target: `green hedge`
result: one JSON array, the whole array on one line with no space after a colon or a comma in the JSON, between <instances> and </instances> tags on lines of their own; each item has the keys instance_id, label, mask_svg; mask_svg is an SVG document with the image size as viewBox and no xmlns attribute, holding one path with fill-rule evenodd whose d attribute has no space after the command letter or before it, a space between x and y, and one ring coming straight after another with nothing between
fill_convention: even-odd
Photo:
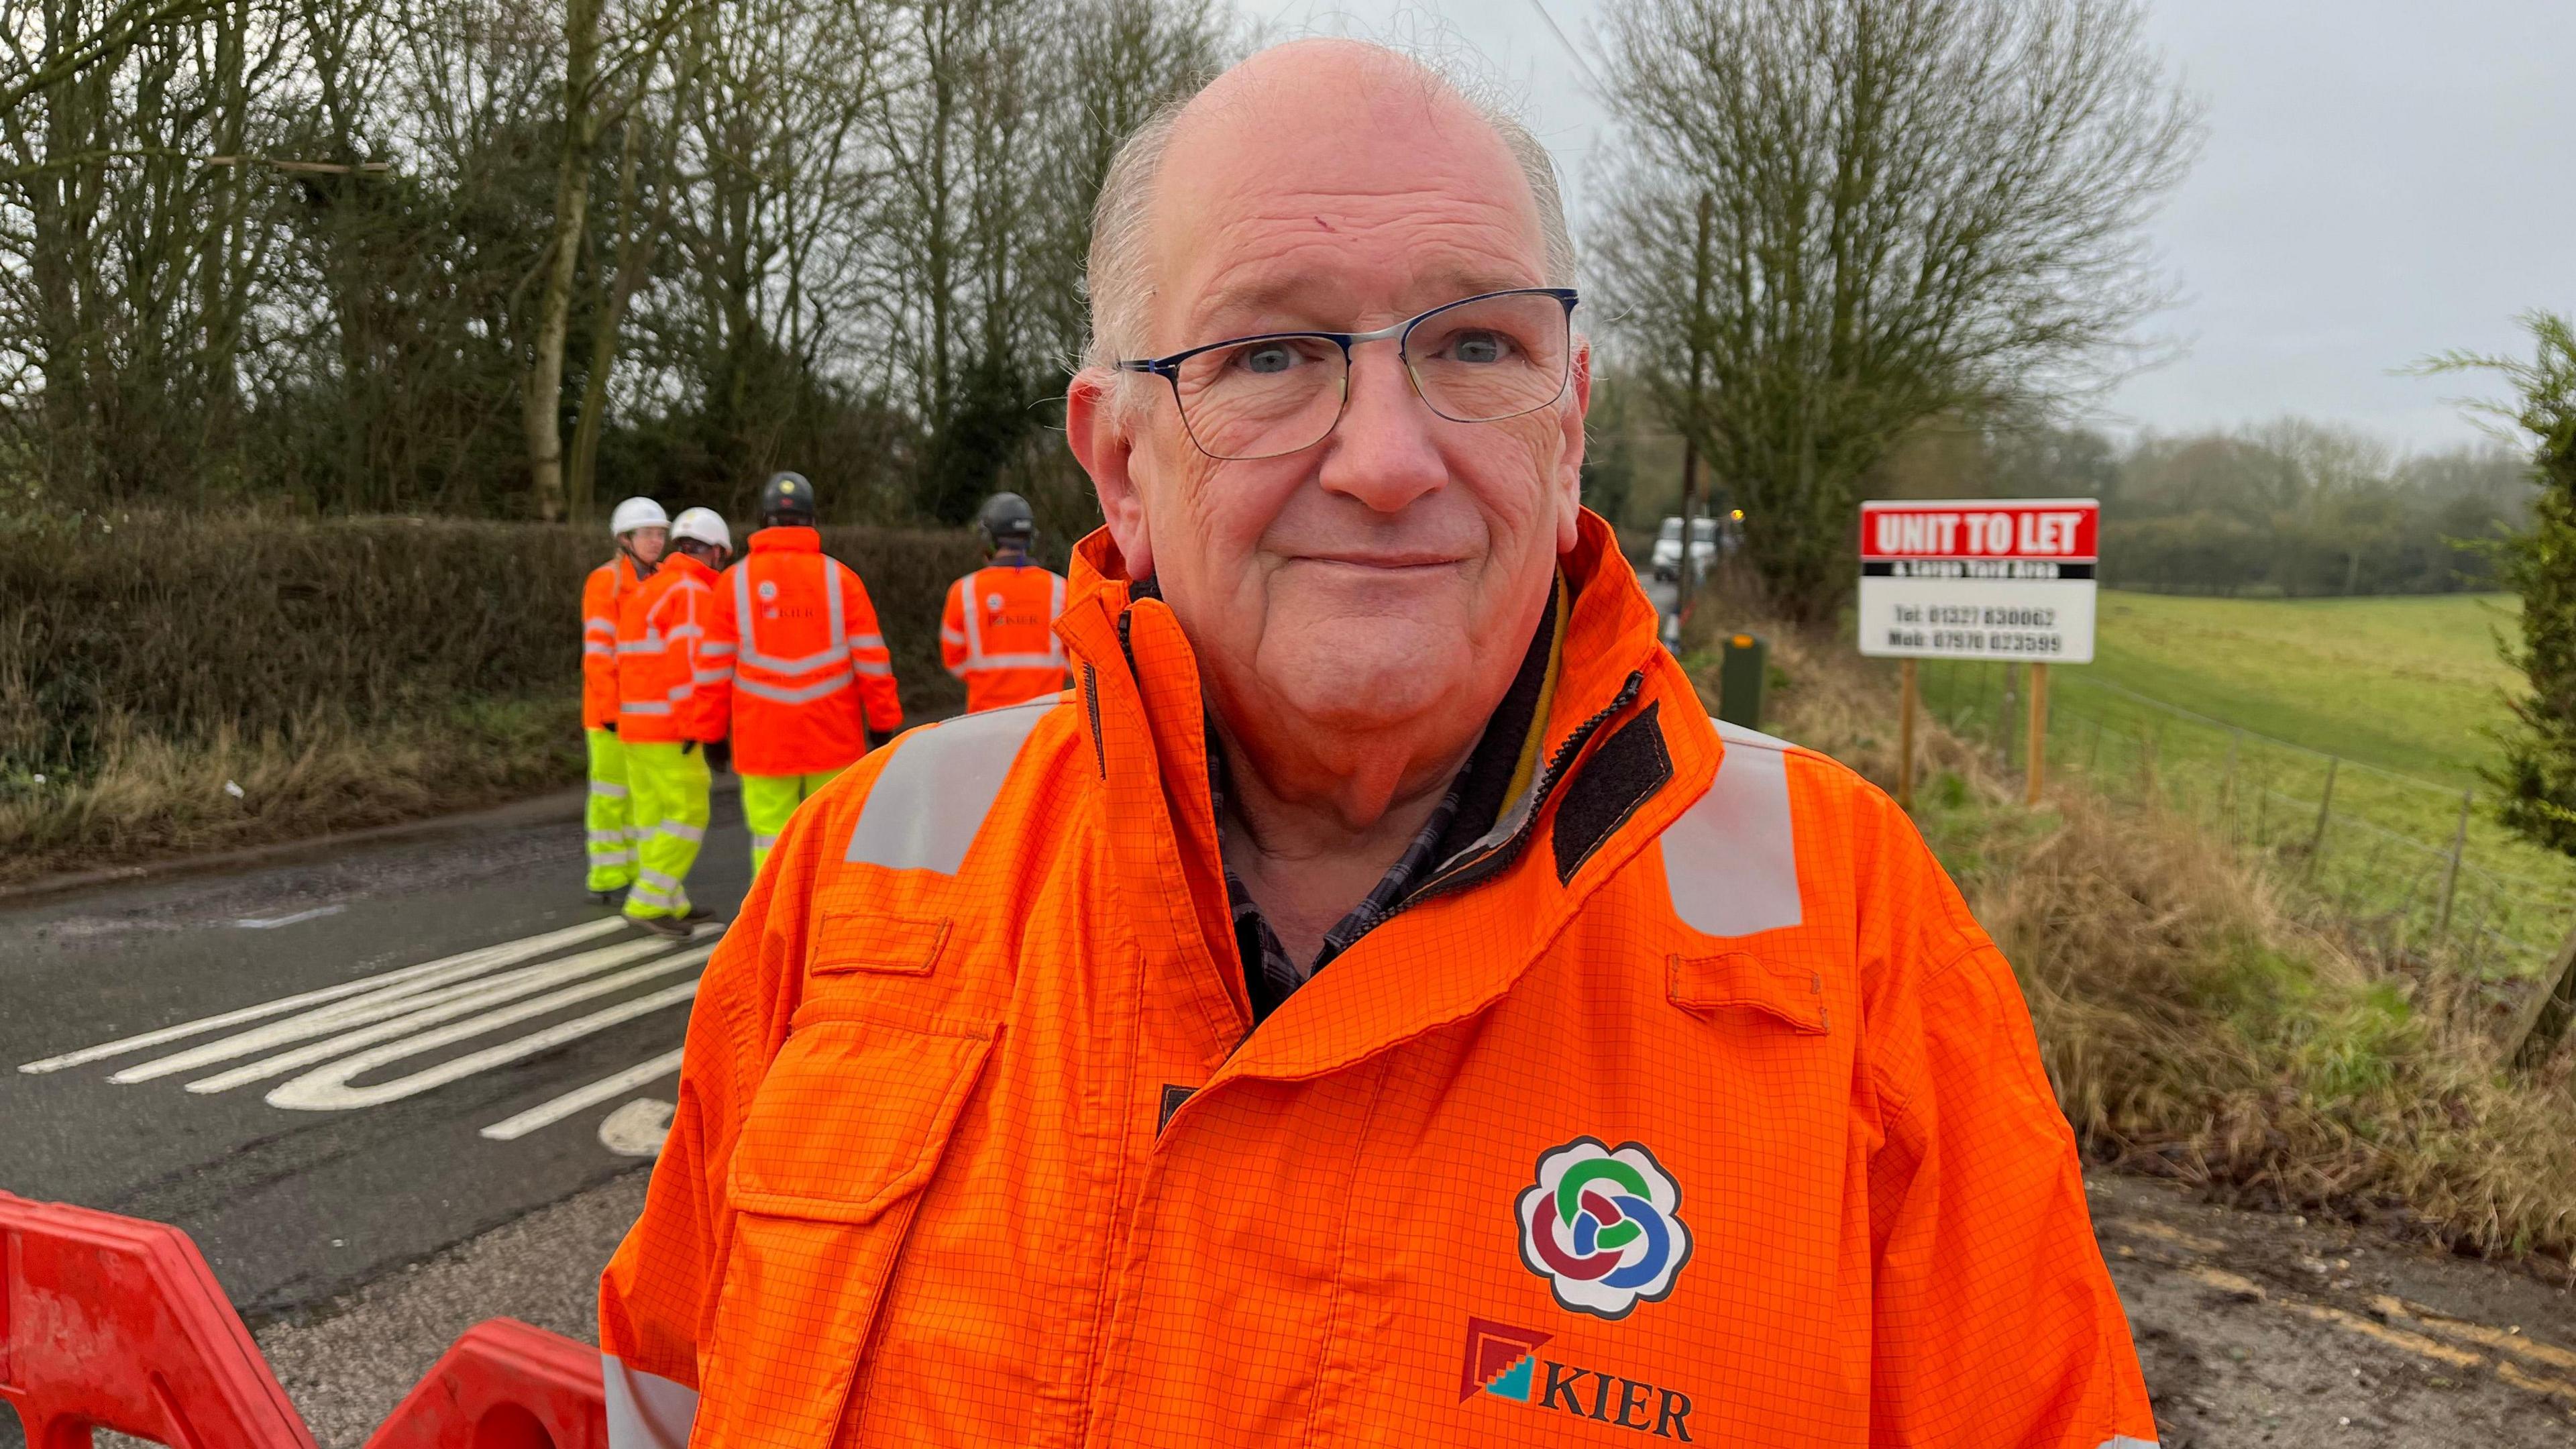
<instances>
[{"instance_id":1,"label":"green hedge","mask_svg":"<svg viewBox=\"0 0 2576 1449\"><path fill-rule=\"evenodd\" d=\"M291 741L323 720L334 730L417 725L478 701L571 698L579 694L579 593L587 571L610 555L604 538L546 525L385 518L306 522L243 517L136 518L106 529L0 525L0 776L46 773L77 779L98 769L111 739L139 731L173 743L272 736ZM908 715L953 712L963 693L939 663L938 618L948 582L981 561L974 537L962 532L840 527L826 532L826 547L865 579L889 640Z\"/></svg>"}]
</instances>

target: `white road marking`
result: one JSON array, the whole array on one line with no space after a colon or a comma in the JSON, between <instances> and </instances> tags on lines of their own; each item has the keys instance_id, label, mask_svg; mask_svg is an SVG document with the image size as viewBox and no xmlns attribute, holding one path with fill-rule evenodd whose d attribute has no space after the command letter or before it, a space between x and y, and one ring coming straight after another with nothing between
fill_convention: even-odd
<instances>
[{"instance_id":1,"label":"white road marking","mask_svg":"<svg viewBox=\"0 0 2576 1449\"><path fill-rule=\"evenodd\" d=\"M20 1073L38 1074L53 1072L364 993L404 984L434 985L511 964L622 930L624 921L614 916L498 945L481 948L429 962L182 1023L20 1065Z\"/></svg>"},{"instance_id":2,"label":"white road marking","mask_svg":"<svg viewBox=\"0 0 2576 1449\"><path fill-rule=\"evenodd\" d=\"M341 913L347 908L341 903L271 918L237 918L232 923L233 927L245 929L274 929Z\"/></svg>"},{"instance_id":3,"label":"white road marking","mask_svg":"<svg viewBox=\"0 0 2576 1449\"><path fill-rule=\"evenodd\" d=\"M657 1157L666 1139L675 1111L675 1104L648 1098L631 1101L604 1118L598 1130L598 1137L602 1145L618 1155L632 1157Z\"/></svg>"},{"instance_id":4,"label":"white road marking","mask_svg":"<svg viewBox=\"0 0 2576 1449\"><path fill-rule=\"evenodd\" d=\"M684 1052L676 1048L609 1077L570 1091L480 1130L481 1137L502 1141L514 1140L605 1101L624 1094L678 1071Z\"/></svg>"},{"instance_id":5,"label":"white road marking","mask_svg":"<svg viewBox=\"0 0 2576 1449\"><path fill-rule=\"evenodd\" d=\"M210 1094L294 1071L376 1043L413 1036L429 1027L534 994L664 950L665 942L645 941L595 951L542 967L527 968L491 985L451 989L452 999L186 1084L191 1093ZM552 993L505 1012L495 1011L462 1023L458 1029L470 1036L655 977L694 967L709 956L712 948L700 948Z\"/></svg>"},{"instance_id":6,"label":"white road marking","mask_svg":"<svg viewBox=\"0 0 2576 1449\"><path fill-rule=\"evenodd\" d=\"M479 1034L504 1018L536 1014L529 1005L374 1048L305 1073L272 1090L265 1099L272 1106L293 1110L347 1110L392 1102L540 1052L692 999L700 983L694 979L555 1025L518 1039L459 1057L405 1077L365 1087L351 1087L348 1082L363 1073L434 1047ZM714 948L709 947L690 954L702 961Z\"/></svg>"},{"instance_id":7,"label":"white road marking","mask_svg":"<svg viewBox=\"0 0 2576 1449\"><path fill-rule=\"evenodd\" d=\"M171 1075L391 1017L408 1017L448 1003L463 1003L462 1011L521 995L551 984L652 955L665 948L662 942L647 940L618 943L561 960L454 983L431 977L399 984L384 991L327 1005L321 1009L121 1070L109 1080L127 1085Z\"/></svg>"}]
</instances>

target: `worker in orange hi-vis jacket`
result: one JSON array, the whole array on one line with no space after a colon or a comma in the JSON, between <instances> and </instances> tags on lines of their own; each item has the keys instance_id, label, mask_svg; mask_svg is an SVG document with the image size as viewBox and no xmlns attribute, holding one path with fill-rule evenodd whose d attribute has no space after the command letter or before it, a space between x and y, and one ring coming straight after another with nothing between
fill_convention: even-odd
<instances>
[{"instance_id":1,"label":"worker in orange hi-vis jacket","mask_svg":"<svg viewBox=\"0 0 2576 1449\"><path fill-rule=\"evenodd\" d=\"M637 876L623 907L624 916L653 933L683 938L691 934L690 920L707 914L690 906L684 880L699 853L710 816L711 771L725 767L727 752L722 688L732 677L732 645L710 638L716 580L731 547L725 521L711 510L691 507L673 521L666 560L621 609L618 643L621 737L626 747L639 839Z\"/></svg>"},{"instance_id":2,"label":"worker in orange hi-vis jacket","mask_svg":"<svg viewBox=\"0 0 2576 1449\"><path fill-rule=\"evenodd\" d=\"M665 548L669 521L661 506L651 498L634 497L617 504L609 521L618 556L590 572L583 590L583 714L588 760L588 796L585 808L587 888L601 905L613 904L634 879L637 836L630 808L630 783L623 745L617 733L618 696L615 646L619 606L651 575Z\"/></svg>"},{"instance_id":3,"label":"worker in orange hi-vis jacket","mask_svg":"<svg viewBox=\"0 0 2576 1449\"><path fill-rule=\"evenodd\" d=\"M1077 689L909 731L799 809L698 984L672 1118L640 1218L602 1275L599 1338L610 1445L1299 1449L1345 1446L1725 1446L1729 1449L2149 1449L2158 1434L2125 1318L2092 1231L2076 1139L2054 1097L2015 975L1900 807L1826 755L1710 718L1607 522L1579 506L1592 357L1573 324L1572 250L1543 147L1393 51L1327 40L1260 51L1118 153L1097 214L1153 245L1093 249L1094 358L1070 381L1065 426L1107 522L1075 548L1062 635Z\"/></svg>"},{"instance_id":4,"label":"worker in orange hi-vis jacket","mask_svg":"<svg viewBox=\"0 0 2576 1449\"><path fill-rule=\"evenodd\" d=\"M1066 579L1033 563L1029 556L1035 540L1035 518L1025 499L1007 491L989 498L979 513L979 530L987 543L988 565L952 583L945 603L941 640L946 668L966 682L968 713L998 708L1061 692L1067 686L1065 653L1052 628L1066 606Z\"/></svg>"},{"instance_id":5,"label":"worker in orange hi-vis jacket","mask_svg":"<svg viewBox=\"0 0 2576 1449\"><path fill-rule=\"evenodd\" d=\"M867 752L870 730L887 737L899 730L903 714L890 658L868 590L852 570L821 552L813 487L802 474L781 471L766 482L759 507L763 526L749 537L749 551L716 586L711 640L734 647L734 678L709 693L709 708L730 711L730 736L756 876L788 819L802 802Z\"/></svg>"}]
</instances>

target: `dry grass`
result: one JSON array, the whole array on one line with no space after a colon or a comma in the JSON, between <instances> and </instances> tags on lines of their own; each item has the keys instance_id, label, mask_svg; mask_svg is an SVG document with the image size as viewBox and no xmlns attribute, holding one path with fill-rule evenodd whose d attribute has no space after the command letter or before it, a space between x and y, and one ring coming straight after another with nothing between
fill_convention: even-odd
<instances>
[{"instance_id":1,"label":"dry grass","mask_svg":"<svg viewBox=\"0 0 2576 1449\"><path fill-rule=\"evenodd\" d=\"M2054 781L2048 808L2033 814L1987 754L1925 723L1915 818L2017 968L2060 1101L2089 1153L2100 1160L2188 1180L2243 1203L2329 1213L2431 1237L2467 1253L2538 1256L2563 1268L2576 1244L2576 1156L2563 1145L2576 1113L2566 1054L2532 1079L2501 1074L2493 1034L2497 1002L2434 968L2367 960L2302 919L2297 901L2184 819L2109 805L2073 778ZM1770 727L1892 786L1896 765L1894 669L1857 660L1846 642L1772 630L1776 690ZM1721 606L1701 610L1702 621L1744 616Z\"/></svg>"},{"instance_id":2,"label":"dry grass","mask_svg":"<svg viewBox=\"0 0 2576 1449\"><path fill-rule=\"evenodd\" d=\"M291 731L270 730L254 738L223 728L202 742L175 742L118 716L108 725L99 766L82 779L0 779L0 885L58 872L297 839L477 808L576 783L584 769L577 700L459 704L436 719L364 730L342 716L316 713Z\"/></svg>"}]
</instances>

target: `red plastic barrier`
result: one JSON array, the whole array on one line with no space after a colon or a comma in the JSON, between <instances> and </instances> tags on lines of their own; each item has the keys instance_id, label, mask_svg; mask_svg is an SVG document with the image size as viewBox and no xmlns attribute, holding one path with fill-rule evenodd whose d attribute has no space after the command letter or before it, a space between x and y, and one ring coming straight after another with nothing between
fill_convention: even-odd
<instances>
[{"instance_id":1,"label":"red plastic barrier","mask_svg":"<svg viewBox=\"0 0 2576 1449\"><path fill-rule=\"evenodd\" d=\"M0 1191L0 1395L24 1421L31 1449L86 1449L93 1426L191 1449L314 1449L314 1442L191 1240L177 1228L63 1204L39 1204Z\"/></svg>"},{"instance_id":2,"label":"red plastic barrier","mask_svg":"<svg viewBox=\"0 0 2576 1449\"><path fill-rule=\"evenodd\" d=\"M494 1318L464 1333L369 1440L366 1449L608 1449L600 1355L595 1348L516 1320Z\"/></svg>"}]
</instances>

